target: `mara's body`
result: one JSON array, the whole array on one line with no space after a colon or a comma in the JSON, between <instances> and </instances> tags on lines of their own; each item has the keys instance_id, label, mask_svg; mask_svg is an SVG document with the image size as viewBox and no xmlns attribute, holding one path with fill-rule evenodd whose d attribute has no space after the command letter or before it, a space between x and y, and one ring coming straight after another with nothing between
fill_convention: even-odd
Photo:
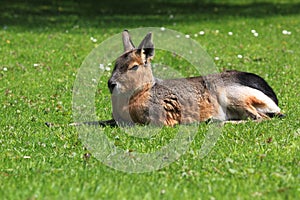
<instances>
[{"instance_id":1,"label":"mara's body","mask_svg":"<svg viewBox=\"0 0 300 200\"><path fill-rule=\"evenodd\" d=\"M204 76L178 79L164 80L160 80L153 77L150 62L154 55L154 47L152 41L152 33L148 34L141 43L138 48L135 48L127 31L123 31L124 54L117 59L111 78L108 82L108 86L112 94L113 118L118 124L130 125L135 124L148 124L172 126L178 124L185 124L210 120L222 121L252 119L262 119L271 117L275 115L281 115L277 98L274 92L264 79L255 74L236 71L226 71L221 73Z\"/></svg>"}]
</instances>

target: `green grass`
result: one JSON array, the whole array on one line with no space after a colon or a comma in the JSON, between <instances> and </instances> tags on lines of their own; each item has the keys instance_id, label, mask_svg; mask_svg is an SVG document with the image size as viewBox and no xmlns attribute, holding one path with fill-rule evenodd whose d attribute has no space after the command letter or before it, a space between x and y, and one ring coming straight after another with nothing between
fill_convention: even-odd
<instances>
[{"instance_id":1,"label":"green grass","mask_svg":"<svg viewBox=\"0 0 300 200\"><path fill-rule=\"evenodd\" d=\"M300 50L300 1L250 1L193 1L133 1L129 3L118 3L112 0L98 2L90 0L82 3L67 1L50 1L5 1L1 3L0 12L0 175L0 196L4 199L297 199L300 195L300 108L299 104ZM274 119L260 123L249 122L237 125L225 125L216 145L207 157L200 159L198 151L202 144L207 129L206 125L202 125L188 152L166 168L148 173L133 174L117 171L104 165L92 156L86 156L90 153L83 145L75 128L71 127L47 128L43 123L47 121L64 124L72 123L72 87L81 64L90 51L101 42L126 28L130 29L149 26L170 28L189 35L203 46L212 58L219 57L216 63L219 69L235 69L257 73L266 79L276 92L283 112L288 115L284 120ZM117 129L110 129L106 132L118 147L133 151L150 152L167 143L176 133L168 129L154 137L150 141L129 137ZM97 115L102 119L110 119L110 96L105 84L111 73L105 71L97 91ZM185 68L175 61L174 66L186 73ZM200 31L205 31L205 36L193 36ZM258 31L258 37L253 36L251 29ZM282 34L283 30L291 31L291 35ZM90 37L97 38L97 43L91 42ZM164 58L158 54L156 58ZM227 35L231 31L234 35Z\"/></svg>"}]
</instances>

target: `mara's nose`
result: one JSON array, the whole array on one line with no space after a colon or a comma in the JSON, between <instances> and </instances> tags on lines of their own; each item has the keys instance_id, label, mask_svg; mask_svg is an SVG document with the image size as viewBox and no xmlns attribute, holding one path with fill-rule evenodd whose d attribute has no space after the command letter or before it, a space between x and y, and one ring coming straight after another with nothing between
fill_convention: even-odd
<instances>
[{"instance_id":1,"label":"mara's nose","mask_svg":"<svg viewBox=\"0 0 300 200\"><path fill-rule=\"evenodd\" d=\"M113 90L116 86L117 85L115 81L112 81L110 78L108 82L108 87L110 91L111 95L113 91Z\"/></svg>"}]
</instances>

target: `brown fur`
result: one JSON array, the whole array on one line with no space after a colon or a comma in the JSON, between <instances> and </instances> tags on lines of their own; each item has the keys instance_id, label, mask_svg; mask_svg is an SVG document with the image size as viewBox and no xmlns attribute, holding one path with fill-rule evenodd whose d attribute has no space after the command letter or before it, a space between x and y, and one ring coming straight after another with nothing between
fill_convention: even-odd
<instances>
[{"instance_id":1,"label":"brown fur","mask_svg":"<svg viewBox=\"0 0 300 200\"><path fill-rule=\"evenodd\" d=\"M162 104L163 107L166 113L164 124L164 125L169 126L173 126L181 123L181 111L182 109L180 104L174 95L172 97L171 95L167 98L163 99Z\"/></svg>"},{"instance_id":2,"label":"brown fur","mask_svg":"<svg viewBox=\"0 0 300 200\"><path fill-rule=\"evenodd\" d=\"M129 112L132 119L135 123L142 124L148 124L149 122L149 120L145 114L147 112L147 108L149 103L148 101L150 97L151 84L148 84L140 90L136 91L131 97L129 103Z\"/></svg>"},{"instance_id":3,"label":"brown fur","mask_svg":"<svg viewBox=\"0 0 300 200\"><path fill-rule=\"evenodd\" d=\"M249 96L245 101L246 106L245 110L246 110L250 113L250 117L253 119L258 119L263 118L268 119L270 118L266 115L262 113L257 111L257 108L263 108L267 106L264 102L258 99L254 96Z\"/></svg>"},{"instance_id":4,"label":"brown fur","mask_svg":"<svg viewBox=\"0 0 300 200\"><path fill-rule=\"evenodd\" d=\"M209 93L207 92L206 92L200 97L199 102L199 117L199 121L206 121L211 118L213 117L214 112L216 112L216 111L211 101L211 97Z\"/></svg>"}]
</instances>

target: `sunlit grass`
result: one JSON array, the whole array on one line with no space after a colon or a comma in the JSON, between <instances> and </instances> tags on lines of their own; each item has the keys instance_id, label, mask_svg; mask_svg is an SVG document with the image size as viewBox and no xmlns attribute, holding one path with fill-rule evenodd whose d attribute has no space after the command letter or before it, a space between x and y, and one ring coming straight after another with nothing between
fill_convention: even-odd
<instances>
[{"instance_id":1,"label":"sunlit grass","mask_svg":"<svg viewBox=\"0 0 300 200\"><path fill-rule=\"evenodd\" d=\"M141 7L135 7L133 15L123 9L132 6L142 5L145 1L135 1L131 4L118 6L114 1L108 2L101 7L89 2L80 9L77 4L67 3L61 5L48 3L41 4L11 3L11 1L1 6L0 47L0 111L0 166L1 188L0 196L5 199L239 199L298 199L300 192L300 158L299 93L300 17L297 11L300 2L288 3L284 1L267 1L257 7L249 1L225 3L217 0L212 3L189 2L185 3L180 1L152 4L154 11L142 12ZM232 69L253 72L265 78L278 95L280 108L288 116L284 119L274 119L260 123L249 122L237 125L228 124L223 127L221 135L209 155L202 159L199 158L199 151L206 133L207 125L202 125L188 151L168 167L150 173L132 174L117 171L104 165L93 156L82 143L75 128L65 126L53 128L46 127L44 123L48 121L60 124L72 123L72 90L77 71L85 57L101 42L126 28L130 29L143 26L163 27L179 31L200 43L214 60L219 70ZM151 152L164 145L174 137L175 133L168 129L149 139L137 139L127 135L123 135L121 130L107 128L107 133L116 146L129 151ZM110 95L106 83L112 71L106 70L101 78L96 93L97 116L102 119L109 119L111 115ZM158 52L155 62L169 63L184 74L194 75L192 69L186 69L185 63Z\"/></svg>"}]
</instances>

